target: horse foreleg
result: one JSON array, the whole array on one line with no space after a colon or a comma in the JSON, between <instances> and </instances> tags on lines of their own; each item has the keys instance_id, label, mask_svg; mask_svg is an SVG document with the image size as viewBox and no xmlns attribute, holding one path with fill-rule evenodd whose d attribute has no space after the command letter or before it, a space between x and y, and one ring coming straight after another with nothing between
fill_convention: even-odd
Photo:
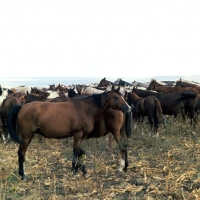
<instances>
[{"instance_id":1,"label":"horse foreleg","mask_svg":"<svg viewBox=\"0 0 200 200\"><path fill-rule=\"evenodd\" d=\"M79 147L79 143L82 137L83 133L82 132L78 132L80 133L75 134L74 139L73 154L72 167L73 175L75 176L79 168L80 168L83 173L83 175L87 176L87 171L85 167L85 151L80 148Z\"/></svg>"},{"instance_id":2,"label":"horse foreleg","mask_svg":"<svg viewBox=\"0 0 200 200\"><path fill-rule=\"evenodd\" d=\"M84 175L87 174L87 171L85 167L85 159L86 155L85 157L85 151L83 149L79 148L78 159L78 161L75 167L75 172L76 174L79 168L80 168Z\"/></svg>"},{"instance_id":3,"label":"horse foreleg","mask_svg":"<svg viewBox=\"0 0 200 200\"><path fill-rule=\"evenodd\" d=\"M6 144L6 139L3 133L1 133L4 144Z\"/></svg>"},{"instance_id":4,"label":"horse foreleg","mask_svg":"<svg viewBox=\"0 0 200 200\"><path fill-rule=\"evenodd\" d=\"M128 163L128 159L126 146L128 146L123 142L125 141L122 141L120 133L116 133L114 134L113 132L113 135L119 147L120 151L120 157L122 158L120 158L118 171L127 171Z\"/></svg>"}]
</instances>

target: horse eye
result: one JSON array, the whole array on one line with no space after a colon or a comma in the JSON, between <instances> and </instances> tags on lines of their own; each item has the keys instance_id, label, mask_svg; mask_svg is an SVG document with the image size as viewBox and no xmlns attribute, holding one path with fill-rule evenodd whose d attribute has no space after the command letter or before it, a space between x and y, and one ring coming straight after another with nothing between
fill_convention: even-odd
<instances>
[{"instance_id":1,"label":"horse eye","mask_svg":"<svg viewBox=\"0 0 200 200\"><path fill-rule=\"evenodd\" d=\"M114 96L114 99L117 100L118 100L118 97Z\"/></svg>"}]
</instances>

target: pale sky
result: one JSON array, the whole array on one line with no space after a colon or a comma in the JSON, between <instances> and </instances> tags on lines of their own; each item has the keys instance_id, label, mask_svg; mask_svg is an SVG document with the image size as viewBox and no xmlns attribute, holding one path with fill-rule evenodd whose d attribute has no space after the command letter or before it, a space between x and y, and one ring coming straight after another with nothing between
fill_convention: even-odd
<instances>
[{"instance_id":1,"label":"pale sky","mask_svg":"<svg viewBox=\"0 0 200 200\"><path fill-rule=\"evenodd\" d=\"M194 0L187 1L183 0L124 0L120 1L116 0L37 0L2 0L0 3L0 77L60 76L77 77L150 77L165 75L177 75L184 76L200 74L200 0Z\"/></svg>"}]
</instances>

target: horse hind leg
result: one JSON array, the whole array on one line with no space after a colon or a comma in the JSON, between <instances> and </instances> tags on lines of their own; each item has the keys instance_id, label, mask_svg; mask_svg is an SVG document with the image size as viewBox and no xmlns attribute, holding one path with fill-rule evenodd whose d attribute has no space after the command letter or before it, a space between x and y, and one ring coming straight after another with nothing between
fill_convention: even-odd
<instances>
[{"instance_id":1,"label":"horse hind leg","mask_svg":"<svg viewBox=\"0 0 200 200\"><path fill-rule=\"evenodd\" d=\"M30 137L25 140L22 139L23 144L20 144L18 151L18 157L19 171L19 175L20 175L22 180L27 179L27 175L26 177L24 170L25 154L27 150L28 146L30 143L31 139L34 134L31 134Z\"/></svg>"},{"instance_id":2,"label":"horse hind leg","mask_svg":"<svg viewBox=\"0 0 200 200\"><path fill-rule=\"evenodd\" d=\"M24 170L25 154L28 146L28 144L24 145L23 143L23 145L21 144L18 151L18 156L19 170L19 175L20 175L22 180L27 179L27 175L26 177Z\"/></svg>"}]
</instances>

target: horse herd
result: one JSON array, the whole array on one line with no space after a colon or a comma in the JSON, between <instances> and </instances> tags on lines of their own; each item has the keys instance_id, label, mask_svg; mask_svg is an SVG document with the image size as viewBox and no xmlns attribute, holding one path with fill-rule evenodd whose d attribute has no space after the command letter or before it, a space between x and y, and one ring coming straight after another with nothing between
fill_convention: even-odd
<instances>
[{"instance_id":1,"label":"horse herd","mask_svg":"<svg viewBox=\"0 0 200 200\"><path fill-rule=\"evenodd\" d=\"M141 122L141 118L147 116L150 124L150 129L157 133L158 127L160 122L165 122L165 115L176 116L180 113L185 120L187 115L191 118L191 123L197 124L197 113L200 106L199 94L200 90L200 85L194 82L180 80L176 82L176 85L171 85L152 79L149 84L136 82L130 83L119 79L114 83L103 78L100 82L89 86L83 85L75 85L67 86L59 84L58 86L53 85L49 85L49 88L30 87L22 86L14 88L6 88L0 87L0 97L1 103L0 110L0 114L2 125L2 137L5 144L6 142L5 134L10 135L12 139L20 144L18 153L19 174L23 180L27 178L24 171L25 154L33 136L36 133L48 138L62 138L73 137L73 152L72 169L74 177L77 173L78 169L82 170L84 176L88 176L87 170L81 158L85 155L85 151L79 147L80 141L88 139L101 137L111 133L119 146L121 156L119 165L119 171L126 171L128 166L127 143L132 131L132 119L136 122Z\"/></svg>"}]
</instances>

